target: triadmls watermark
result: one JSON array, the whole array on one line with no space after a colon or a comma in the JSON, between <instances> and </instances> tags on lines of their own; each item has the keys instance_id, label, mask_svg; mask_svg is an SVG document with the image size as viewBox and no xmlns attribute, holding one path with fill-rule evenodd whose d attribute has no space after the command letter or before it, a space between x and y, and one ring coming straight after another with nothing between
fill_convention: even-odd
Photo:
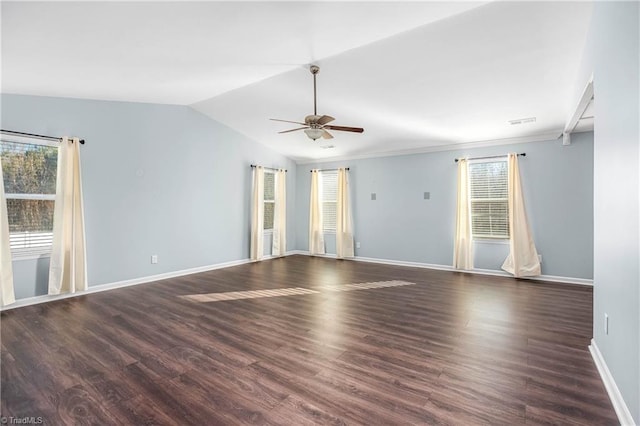
<instances>
[{"instance_id":1,"label":"triadmls watermark","mask_svg":"<svg viewBox=\"0 0 640 426\"><path fill-rule=\"evenodd\" d=\"M0 423L3 425L21 425L40 424L44 424L44 418L40 416L26 416L22 417L6 416L8 417L2 416L0 419Z\"/></svg>"}]
</instances>

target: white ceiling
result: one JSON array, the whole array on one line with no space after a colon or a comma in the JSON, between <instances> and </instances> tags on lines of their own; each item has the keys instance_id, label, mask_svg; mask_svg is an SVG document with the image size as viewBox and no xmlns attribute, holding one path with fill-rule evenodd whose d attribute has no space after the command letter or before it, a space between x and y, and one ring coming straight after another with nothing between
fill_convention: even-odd
<instances>
[{"instance_id":1,"label":"white ceiling","mask_svg":"<svg viewBox=\"0 0 640 426\"><path fill-rule=\"evenodd\" d=\"M572 111L571 96L591 13L591 3L573 2L272 2L82 2L2 3L2 92L40 95L189 105L257 141L298 160L427 149L440 145L510 138L520 138L560 132ZM321 66L318 82L318 112L336 117L335 124L366 128L362 135L334 131L335 140L312 142L301 132L280 135L276 133L291 126L267 120L271 117L299 121L312 112L312 79L307 67L312 62ZM536 123L512 126L509 120L536 116ZM330 143L334 149L320 149Z\"/></svg>"}]
</instances>

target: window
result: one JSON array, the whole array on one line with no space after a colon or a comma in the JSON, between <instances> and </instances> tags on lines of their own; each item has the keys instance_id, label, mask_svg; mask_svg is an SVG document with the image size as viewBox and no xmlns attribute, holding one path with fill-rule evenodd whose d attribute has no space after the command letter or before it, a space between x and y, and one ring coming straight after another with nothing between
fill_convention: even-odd
<instances>
[{"instance_id":1,"label":"window","mask_svg":"<svg viewBox=\"0 0 640 426\"><path fill-rule=\"evenodd\" d=\"M506 160L485 162L470 162L469 167L470 194L472 233L474 238L499 239L509 239L508 212L508 165Z\"/></svg>"},{"instance_id":2,"label":"window","mask_svg":"<svg viewBox=\"0 0 640 426\"><path fill-rule=\"evenodd\" d=\"M38 141L18 142L2 139L0 143L0 153L2 160L5 193L7 205L10 240L10 248L14 257L26 256L50 253L52 242L53 219L55 199L57 168L57 144Z\"/></svg>"},{"instance_id":3,"label":"window","mask_svg":"<svg viewBox=\"0 0 640 426\"><path fill-rule=\"evenodd\" d=\"M264 230L273 230L274 219L275 201L275 173L269 171L265 171L264 174Z\"/></svg>"},{"instance_id":4,"label":"window","mask_svg":"<svg viewBox=\"0 0 640 426\"><path fill-rule=\"evenodd\" d=\"M322 188L322 198L323 220L323 230L326 232L336 232L337 202L337 181L338 175L337 171L330 171L328 172L322 172L321 176Z\"/></svg>"}]
</instances>

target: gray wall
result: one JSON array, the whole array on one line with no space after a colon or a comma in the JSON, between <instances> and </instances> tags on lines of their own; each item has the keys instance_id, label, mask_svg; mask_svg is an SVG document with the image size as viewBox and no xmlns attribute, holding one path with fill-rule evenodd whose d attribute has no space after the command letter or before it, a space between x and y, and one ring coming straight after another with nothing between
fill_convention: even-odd
<instances>
[{"instance_id":1,"label":"gray wall","mask_svg":"<svg viewBox=\"0 0 640 426\"><path fill-rule=\"evenodd\" d=\"M356 250L356 256L444 265L452 265L456 196L456 157L495 155L511 152L526 152L527 156L519 161L529 219L539 253L543 256L542 273L548 275L576 278L593 278L593 132L574 134L572 146L562 146L558 140L444 152L299 165L298 169L296 221L297 249L308 250L308 230L310 169L349 166L354 220L355 240L361 243L361 248ZM507 242L476 242L475 268L499 270L509 250ZM334 236L328 236L326 245L329 253L335 253ZM429 191L431 199L423 200L423 193ZM371 193L376 193L377 201L370 201Z\"/></svg>"},{"instance_id":2,"label":"gray wall","mask_svg":"<svg viewBox=\"0 0 640 426\"><path fill-rule=\"evenodd\" d=\"M39 134L80 136L88 142L81 148L89 282L90 286L249 258L251 164L256 163L271 167L284 167L288 168L288 248L293 250L295 243L294 219L296 168L294 162L187 107L177 106L10 95L2 95L2 128ZM14 261L14 276L17 299L46 293L48 259ZM152 254L158 254L159 264L152 265L149 259Z\"/></svg>"},{"instance_id":3,"label":"gray wall","mask_svg":"<svg viewBox=\"0 0 640 426\"><path fill-rule=\"evenodd\" d=\"M583 60L581 81L583 85L587 75L593 72L595 96L594 189L594 242L594 338L636 423L640 425L640 199L640 131L639 127L640 105L640 5L636 2L596 2L587 48ZM604 313L609 315L609 334L604 333Z\"/></svg>"}]
</instances>

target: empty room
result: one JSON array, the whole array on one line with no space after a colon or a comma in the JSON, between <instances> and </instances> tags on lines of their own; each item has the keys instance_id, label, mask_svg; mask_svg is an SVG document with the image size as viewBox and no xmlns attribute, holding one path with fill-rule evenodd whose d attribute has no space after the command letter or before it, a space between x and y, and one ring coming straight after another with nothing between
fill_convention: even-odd
<instances>
[{"instance_id":1,"label":"empty room","mask_svg":"<svg viewBox=\"0 0 640 426\"><path fill-rule=\"evenodd\" d=\"M4 424L87 425L284 425L339 424L368 425L640 425L640 1L218 2L214 1L0 2L1 37L0 138L0 421Z\"/></svg>"}]
</instances>

